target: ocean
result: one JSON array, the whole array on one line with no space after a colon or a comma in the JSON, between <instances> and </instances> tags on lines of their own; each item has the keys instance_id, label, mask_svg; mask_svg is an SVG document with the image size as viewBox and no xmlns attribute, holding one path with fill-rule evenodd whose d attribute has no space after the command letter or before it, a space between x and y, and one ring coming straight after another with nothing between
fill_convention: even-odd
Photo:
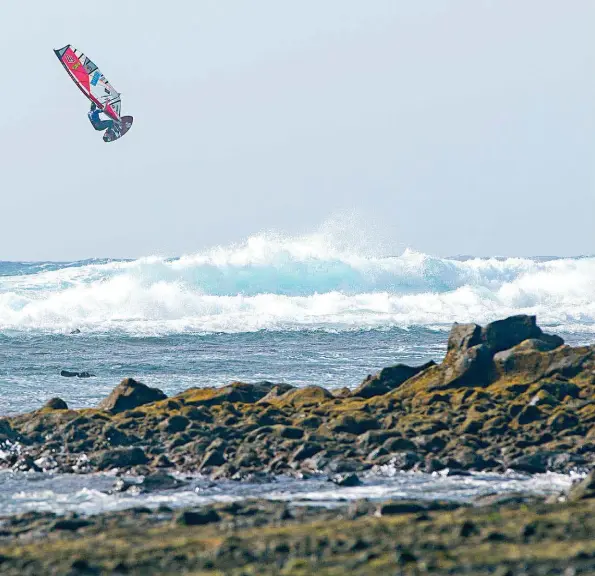
<instances>
[{"instance_id":1,"label":"ocean","mask_svg":"<svg viewBox=\"0 0 595 576\"><path fill-rule=\"evenodd\" d=\"M72 407L95 406L122 378L131 376L172 395L188 387L224 385L234 380L286 382L297 386L316 384L328 387L355 387L369 374L394 363L418 364L443 358L449 328L454 321L484 323L518 313L536 314L540 327L563 336L570 344L591 343L595 337L595 257L557 258L441 258L409 250L396 257L336 246L325 236L293 238L261 234L235 246L220 247L177 258L146 257L135 260L100 259L71 262L0 262L0 414L7 415L39 408L49 398L59 396ZM92 378L61 377L61 370L90 372Z\"/></svg>"},{"instance_id":2,"label":"ocean","mask_svg":"<svg viewBox=\"0 0 595 576\"><path fill-rule=\"evenodd\" d=\"M0 262L0 416L35 410L57 395L74 408L96 406L123 377L132 377L172 395L190 387L225 385L234 380L284 382L299 386L314 384L332 388L357 386L367 375L399 362L414 365L443 358L449 329L453 321L484 323L518 313L535 314L541 327L564 337L569 344L592 343L595 338L595 257L555 258L441 258L409 250L397 256L387 256L368 250L339 247L325 236L295 238L261 234L235 246L220 247L177 258L147 257L134 260L103 259L72 262ZM269 486L206 481L195 477L190 489L154 495L143 503L182 505L263 495L274 499L318 501L325 505L354 498L414 497L468 499L480 494L522 490L533 493L556 492L570 485L571 478L558 475L474 475L458 479L425 474L385 473L367 475L361 489L338 488L322 479L306 481L279 478ZM89 475L33 474L5 471L0 474L0 507L10 514L34 510L92 513L134 506L140 498L108 494L114 476ZM61 377L62 370L91 373L89 378Z\"/></svg>"}]
</instances>

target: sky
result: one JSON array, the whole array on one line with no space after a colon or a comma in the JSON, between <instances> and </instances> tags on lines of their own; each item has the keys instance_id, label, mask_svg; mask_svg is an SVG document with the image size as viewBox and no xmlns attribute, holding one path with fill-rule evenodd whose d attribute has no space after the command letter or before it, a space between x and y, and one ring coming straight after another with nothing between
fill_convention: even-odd
<instances>
[{"instance_id":1,"label":"sky","mask_svg":"<svg viewBox=\"0 0 595 576\"><path fill-rule=\"evenodd\" d=\"M0 178L0 260L69 260L96 257L176 256L236 242L269 229L288 235L308 234L345 211L356 211L358 233L380 231L394 254L407 247L433 255L574 255L595 253L595 5L592 0L429 0L422 2L394 0L303 0L285 3L278 0L107 0L97 3L3 0L0 6ZM105 144L86 119L88 104L64 71L52 50L70 43L87 53L122 95L122 112L136 118L132 130L118 142Z\"/></svg>"}]
</instances>

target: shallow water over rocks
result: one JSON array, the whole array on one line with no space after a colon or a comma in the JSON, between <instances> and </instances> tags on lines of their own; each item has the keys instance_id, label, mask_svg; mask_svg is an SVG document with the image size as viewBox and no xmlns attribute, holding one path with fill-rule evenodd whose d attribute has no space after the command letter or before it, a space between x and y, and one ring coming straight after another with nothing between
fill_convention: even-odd
<instances>
[{"instance_id":1,"label":"shallow water over rocks","mask_svg":"<svg viewBox=\"0 0 595 576\"><path fill-rule=\"evenodd\" d=\"M378 501L393 499L440 500L460 502L471 502L483 496L517 494L542 496L566 492L580 475L576 474L567 475L551 473L528 476L515 473L499 474L474 473L463 476L450 476L444 473L429 474L396 472L388 469L384 473L361 475L361 485L350 487L339 487L323 476L301 479L285 477L272 477L253 482L223 481L214 482L201 476L175 476L185 484L175 489L144 492L133 488L143 479L131 477L123 478L133 487L123 492L114 491L114 486L122 479L112 474L60 474L0 472L0 515L11 515L35 511L40 512L94 514L137 507L157 508L162 505L172 508L198 506L219 502L229 502L255 498L283 501L296 505L338 506L354 500L367 499Z\"/></svg>"}]
</instances>

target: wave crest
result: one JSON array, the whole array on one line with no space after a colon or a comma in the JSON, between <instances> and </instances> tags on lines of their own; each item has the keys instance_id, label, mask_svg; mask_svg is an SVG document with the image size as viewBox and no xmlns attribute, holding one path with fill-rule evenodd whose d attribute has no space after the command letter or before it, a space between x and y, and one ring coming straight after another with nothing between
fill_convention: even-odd
<instances>
[{"instance_id":1,"label":"wave crest","mask_svg":"<svg viewBox=\"0 0 595 576\"><path fill-rule=\"evenodd\" d=\"M339 246L323 234L290 239L277 235L257 235L238 246L220 247L174 259L148 257L133 261L100 261L25 268L0 275L0 329L37 329L62 331L74 326L101 331L117 329L138 333L156 333L186 331L223 331L238 332L265 329L300 329L305 328L344 329L418 325L444 325L456 321L485 322L514 313L537 313L541 324L590 331L595 325L595 258L569 258L540 261L526 258L456 260L434 257L408 249L397 257L380 256Z\"/></svg>"}]
</instances>

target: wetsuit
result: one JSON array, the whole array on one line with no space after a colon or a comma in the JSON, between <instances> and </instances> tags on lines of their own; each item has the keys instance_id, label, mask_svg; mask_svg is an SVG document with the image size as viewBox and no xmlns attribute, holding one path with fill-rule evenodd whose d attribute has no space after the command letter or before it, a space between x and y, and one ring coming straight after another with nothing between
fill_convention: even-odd
<instances>
[{"instance_id":1,"label":"wetsuit","mask_svg":"<svg viewBox=\"0 0 595 576\"><path fill-rule=\"evenodd\" d=\"M102 110L96 107L95 103L91 103L91 108L88 114L89 119L94 128L98 131L109 130L114 128L114 120L111 119L101 120L99 116Z\"/></svg>"}]
</instances>

